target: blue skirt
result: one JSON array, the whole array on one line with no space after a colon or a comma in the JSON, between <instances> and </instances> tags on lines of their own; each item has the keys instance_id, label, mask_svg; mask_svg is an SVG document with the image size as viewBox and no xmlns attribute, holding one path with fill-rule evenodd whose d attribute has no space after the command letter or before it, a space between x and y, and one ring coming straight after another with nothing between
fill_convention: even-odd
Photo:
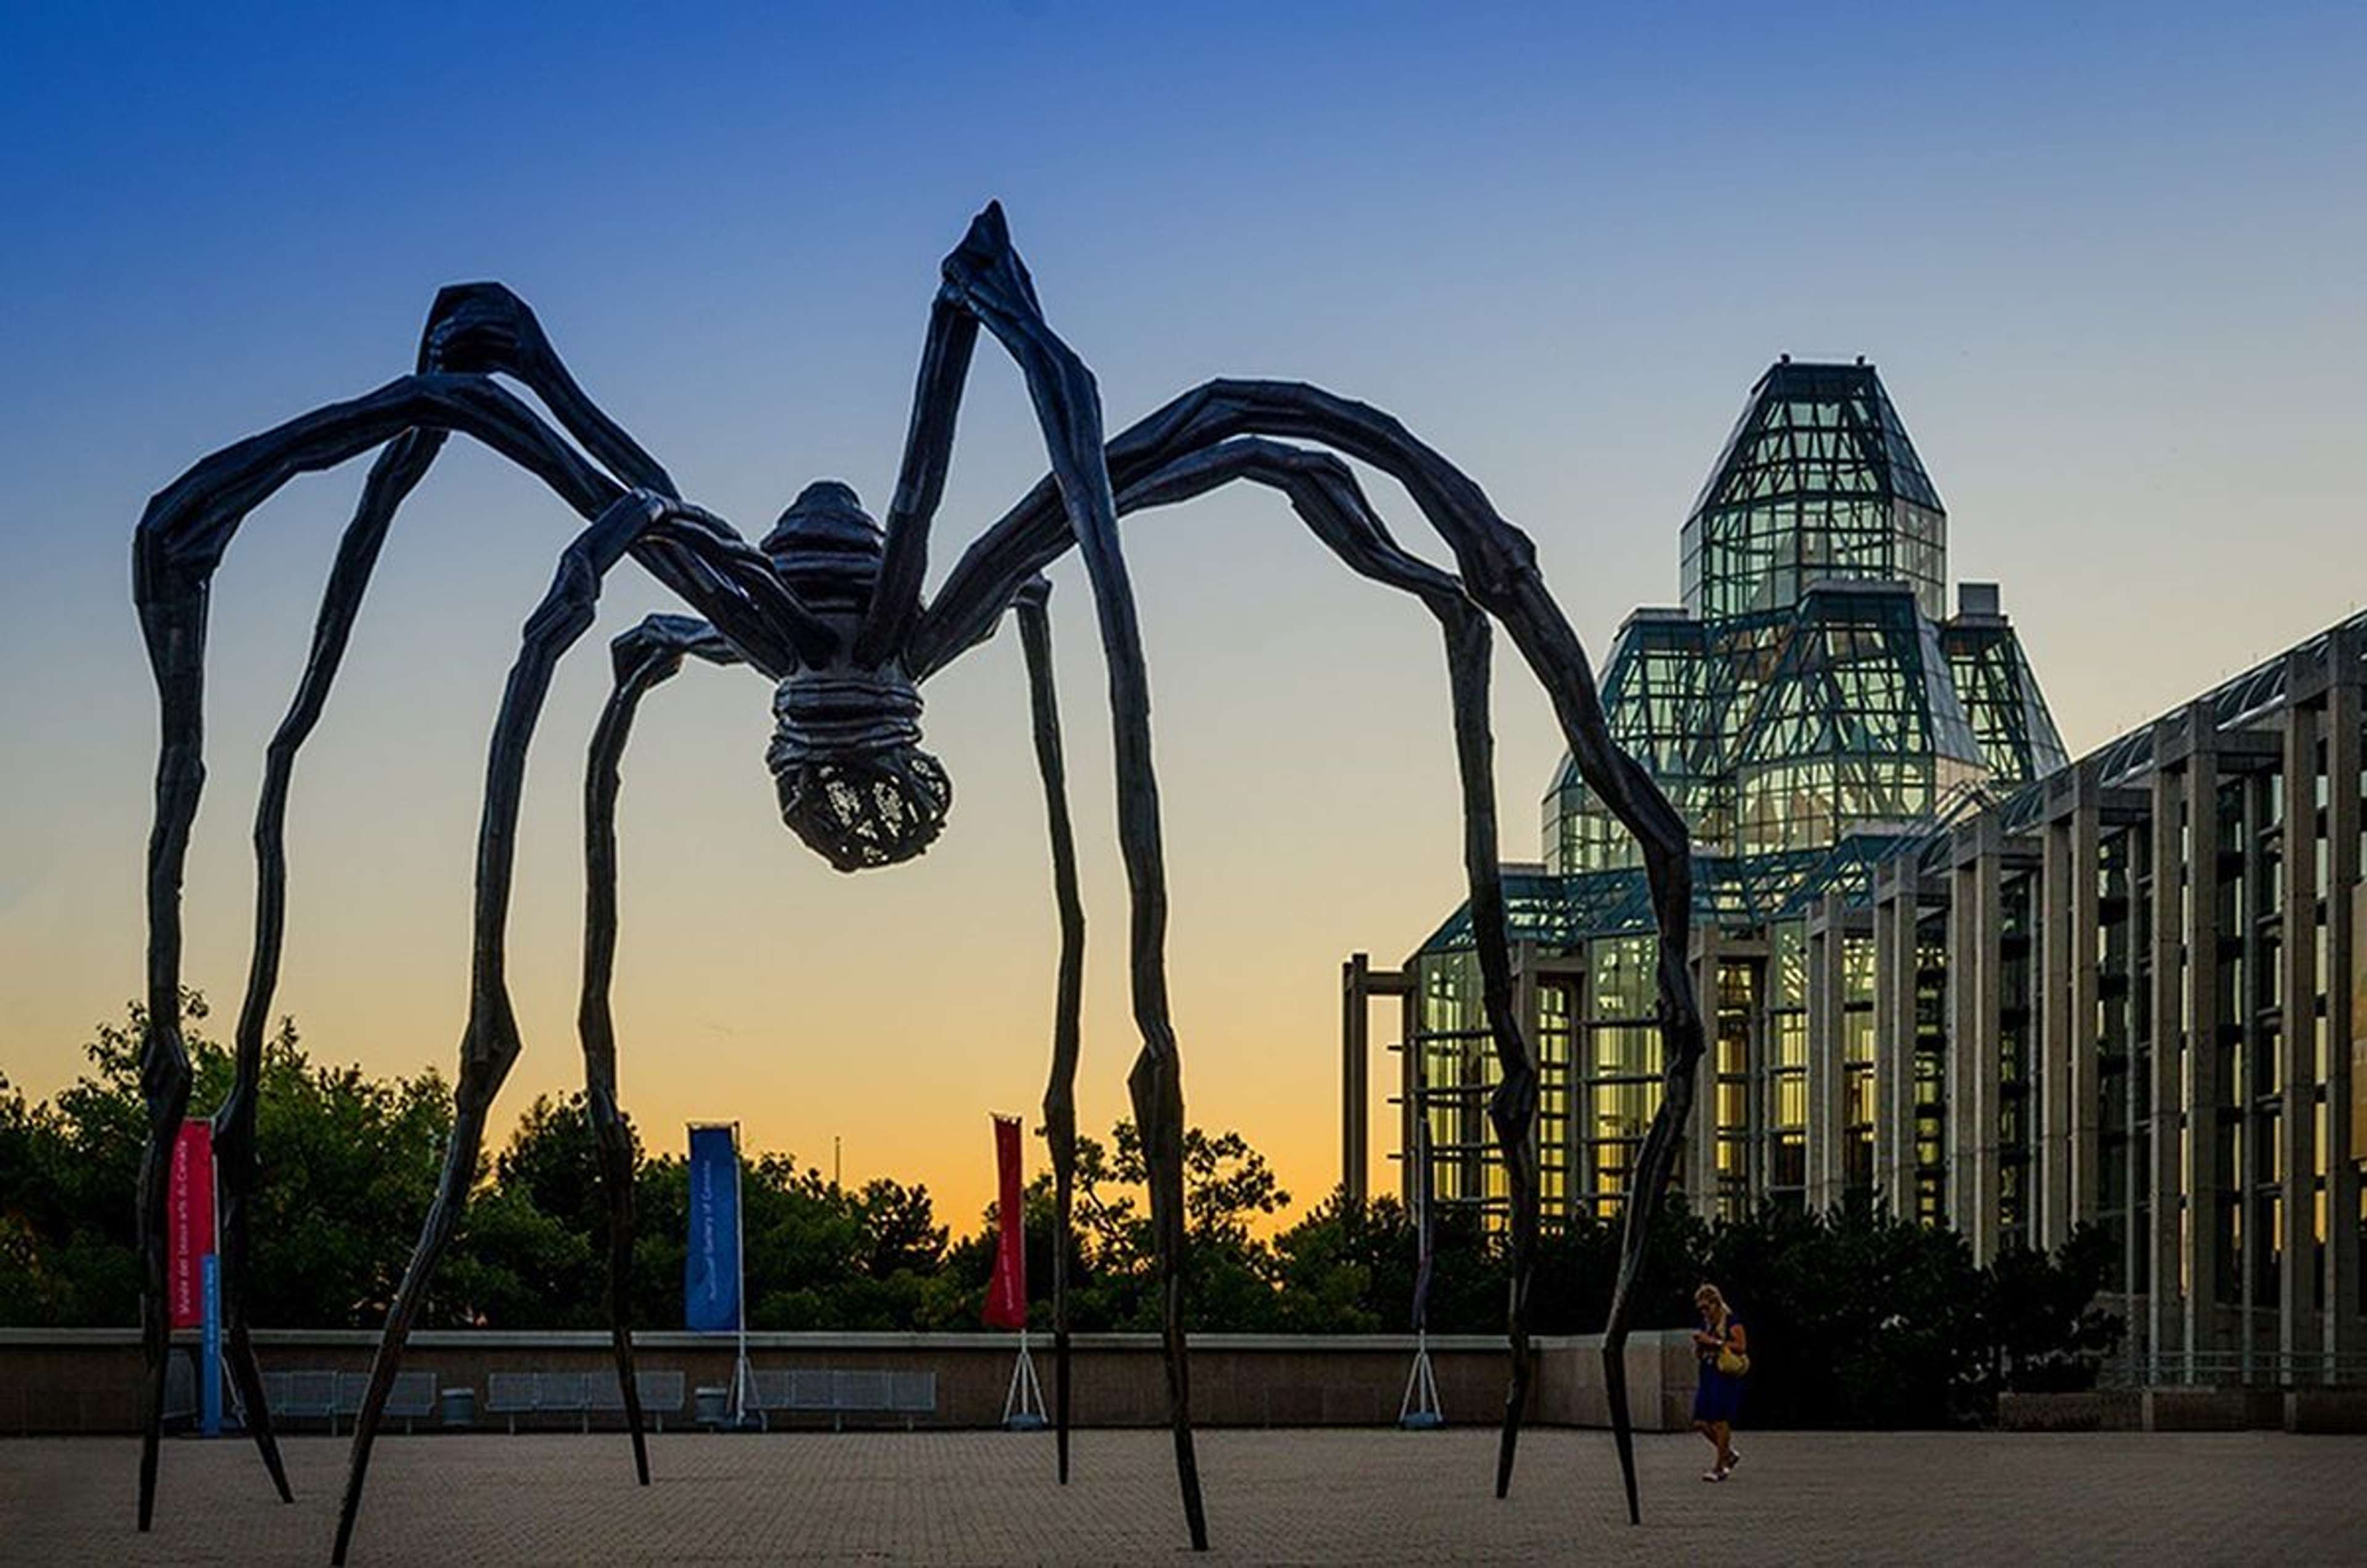
<instances>
[{"instance_id":1,"label":"blue skirt","mask_svg":"<svg viewBox=\"0 0 2367 1568\"><path fill-rule=\"evenodd\" d=\"M1738 1413L1745 1379L1718 1372L1714 1363L1704 1361L1702 1365L1691 1419L1699 1422L1733 1422Z\"/></svg>"}]
</instances>

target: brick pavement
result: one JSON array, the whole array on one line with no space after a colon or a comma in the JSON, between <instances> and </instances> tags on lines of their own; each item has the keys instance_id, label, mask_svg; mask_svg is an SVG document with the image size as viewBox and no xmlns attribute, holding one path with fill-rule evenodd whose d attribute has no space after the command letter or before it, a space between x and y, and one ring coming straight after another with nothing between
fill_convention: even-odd
<instances>
[{"instance_id":1,"label":"brick pavement","mask_svg":"<svg viewBox=\"0 0 2367 1568\"><path fill-rule=\"evenodd\" d=\"M1216 1562L2248 1562L2319 1564L2367 1559L2367 1439L2271 1434L1749 1434L1738 1475L1721 1487L1698 1482L1706 1448L1692 1437L1639 1438L1646 1525L1625 1525L1608 1435L1559 1429L1530 1432L1511 1501L1490 1497L1491 1433L1467 1428L1446 1432L1217 1430L1200 1435ZM410 1562L1188 1562L1162 1434L1097 1430L1078 1434L1075 1483L1053 1485L1049 1438L984 1433L653 1437L653 1486L637 1489L621 1434L389 1438L379 1443L353 1558L355 1568ZM130 1529L137 1445L119 1438L0 1439L0 1560L9 1562L324 1563L345 1450L343 1440L297 1437L288 1445L298 1505L276 1504L250 1448L231 1442L167 1444L156 1532L143 1539Z\"/></svg>"}]
</instances>

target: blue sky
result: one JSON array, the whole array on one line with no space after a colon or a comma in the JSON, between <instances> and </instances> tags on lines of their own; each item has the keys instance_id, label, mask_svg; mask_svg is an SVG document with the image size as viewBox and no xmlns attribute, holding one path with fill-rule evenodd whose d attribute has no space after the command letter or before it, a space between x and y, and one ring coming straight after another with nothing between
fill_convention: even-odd
<instances>
[{"instance_id":1,"label":"blue sky","mask_svg":"<svg viewBox=\"0 0 2367 1568\"><path fill-rule=\"evenodd\" d=\"M1951 510L1953 572L2000 581L2071 746L2082 750L2348 612L2367 591L2354 453L2367 341L2357 261L2367 250L2367 15L2354 6L1905 7L1098 6L1049 1L980 6L431 9L16 7L0 23L0 333L10 366L0 457L15 484L0 593L0 734L14 787L0 826L0 1071L39 1092L70 1077L85 1028L138 989L137 888L154 716L127 596L128 535L145 497L210 447L402 372L438 285L496 276L530 299L584 382L701 499L753 536L812 477L888 491L937 260L986 197L1001 197L1055 322L1096 367L1115 423L1215 373L1304 377L1390 409L1467 468L1536 538L1548 578L1598 652L1630 606L1675 597L1677 525L1751 380L1777 353L1875 359ZM628 794L624 1014L629 1097L652 1125L730 1111L764 1144L817 1152L843 1131L851 1170L892 1169L983 1194L969 1118L1036 1098L1052 950L1014 655L995 646L932 687L929 729L960 792L945 844L893 878L832 878L772 823L762 689L685 680L651 716ZM1451 761L1429 628L1345 579L1269 499L1226 496L1135 526L1177 885L1177 987L1195 1110L1270 1146L1308 1196L1330 1183L1331 965L1353 946L1401 955L1457 897ZM478 453L454 452L397 529L346 679L297 786L295 931L284 998L324 1053L393 1071L449 1061L462 993L467 868L483 738L515 636L568 525L535 488ZM225 1005L243 966L245 829L263 738L286 697L354 475L297 486L254 519L217 588L211 787L192 862L190 973ZM603 684L596 657L561 676L533 777L519 909L525 1094L571 1083L575 759ZM982 354L940 532L940 566L1042 468L1015 377ZM1107 848L1108 776L1082 581L1066 568L1058 605L1087 842ZM1522 856L1558 747L1542 700L1507 681L1497 713L1509 856ZM1130 1043L1114 941L1096 951L1087 1116L1115 1117ZM612 590L602 635L664 602L638 579ZM1087 889L1110 932L1123 899L1113 854L1098 854Z\"/></svg>"}]
</instances>

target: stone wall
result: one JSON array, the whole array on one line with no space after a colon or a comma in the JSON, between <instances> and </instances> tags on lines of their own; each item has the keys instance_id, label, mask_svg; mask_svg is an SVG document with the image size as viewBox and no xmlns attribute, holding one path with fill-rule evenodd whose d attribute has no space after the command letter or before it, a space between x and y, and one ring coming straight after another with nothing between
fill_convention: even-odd
<instances>
[{"instance_id":1,"label":"stone wall","mask_svg":"<svg viewBox=\"0 0 2367 1568\"><path fill-rule=\"evenodd\" d=\"M1386 1426L1397 1420L1415 1345L1408 1336L1276 1337L1206 1335L1194 1337L1191 1371L1195 1421L1208 1427ZM130 1329L0 1330L0 1434L130 1432L136 1430L142 1363L137 1335ZM1014 1336L982 1334L751 1334L750 1359L756 1368L930 1371L937 1375L937 1410L912 1424L944 1427L990 1427L1000 1421L1014 1363ZM603 1371L613 1364L605 1333L442 1331L414 1334L404 1357L404 1370L434 1371L438 1387L472 1387L481 1424L498 1424L484 1410L487 1374L496 1371ZM1164 1420L1165 1383L1155 1336L1082 1335L1074 1344L1075 1421L1084 1427L1154 1426ZM1608 1426L1599 1336L1538 1339L1531 1418L1545 1425ZM1494 1425L1502 1410L1507 1364L1503 1341L1485 1337L1437 1337L1430 1344L1444 1416L1454 1425ZM1638 1430L1682 1429L1690 1404L1693 1364L1681 1331L1633 1335L1626 1353L1632 1412ZM255 1335L258 1358L266 1371L367 1371L377 1339L370 1331L261 1331ZM686 1388L728 1384L732 1372L732 1340L673 1331L636 1335L638 1368L683 1372ZM1048 1342L1038 1338L1036 1357L1048 1394L1052 1376ZM775 1425L831 1425L830 1416L783 1416ZM905 1416L847 1417L903 1426Z\"/></svg>"}]
</instances>

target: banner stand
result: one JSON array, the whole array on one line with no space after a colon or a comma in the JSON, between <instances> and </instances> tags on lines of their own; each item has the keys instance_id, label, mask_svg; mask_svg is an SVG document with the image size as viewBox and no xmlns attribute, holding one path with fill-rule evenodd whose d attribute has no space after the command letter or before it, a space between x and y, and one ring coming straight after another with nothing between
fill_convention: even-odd
<instances>
[{"instance_id":1,"label":"banner stand","mask_svg":"<svg viewBox=\"0 0 2367 1568\"><path fill-rule=\"evenodd\" d=\"M744 1213L739 1122L694 1122L689 1125L689 1233L685 1241L685 1326L693 1333L734 1334L735 1352L730 1386L699 1389L700 1425L729 1430L765 1429L767 1425L749 1355L744 1260ZM731 1294L723 1296L727 1274Z\"/></svg>"},{"instance_id":2,"label":"banner stand","mask_svg":"<svg viewBox=\"0 0 2367 1568\"><path fill-rule=\"evenodd\" d=\"M737 1301L736 1312L737 1345L730 1408L734 1426L743 1429L751 1424L752 1411L756 1424L765 1426L764 1416L758 1403L747 1346L747 1314L745 1305L744 1201L741 1201L742 1172L739 1155L740 1122L732 1122L733 1175Z\"/></svg>"},{"instance_id":3,"label":"banner stand","mask_svg":"<svg viewBox=\"0 0 2367 1568\"><path fill-rule=\"evenodd\" d=\"M222 1435L221 1325L219 1256L210 1252L202 1258L204 1321L201 1333L198 1380L201 1434L210 1438Z\"/></svg>"},{"instance_id":4,"label":"banner stand","mask_svg":"<svg viewBox=\"0 0 2367 1568\"><path fill-rule=\"evenodd\" d=\"M730 1409L732 1427L742 1429L753 1427L768 1430L768 1418L756 1401L753 1368L747 1351L744 1325L741 1331L731 1392Z\"/></svg>"},{"instance_id":5,"label":"banner stand","mask_svg":"<svg viewBox=\"0 0 2367 1568\"><path fill-rule=\"evenodd\" d=\"M987 1327L1016 1330L1019 1346L1008 1389L1002 1423L1003 1430L1037 1431L1048 1426L1043 1393L1030 1351L1021 1147L1022 1123L1018 1117L992 1115L997 1164L996 1253L981 1316Z\"/></svg>"},{"instance_id":6,"label":"banner stand","mask_svg":"<svg viewBox=\"0 0 2367 1568\"><path fill-rule=\"evenodd\" d=\"M1430 1356L1426 1330L1417 1334L1417 1352L1401 1403L1399 1424L1401 1428L1412 1430L1437 1428L1444 1425Z\"/></svg>"},{"instance_id":7,"label":"banner stand","mask_svg":"<svg viewBox=\"0 0 2367 1568\"><path fill-rule=\"evenodd\" d=\"M1427 1343L1427 1300L1433 1261L1430 1201L1430 1169L1427 1115L1418 1113L1415 1119L1412 1155L1414 1168L1410 1186L1417 1240L1418 1268L1412 1316L1418 1346L1400 1407L1398 1426L1410 1431L1443 1428L1444 1422Z\"/></svg>"},{"instance_id":8,"label":"banner stand","mask_svg":"<svg viewBox=\"0 0 2367 1568\"><path fill-rule=\"evenodd\" d=\"M208 1438L221 1436L223 1425L221 1359L221 1305L218 1242L221 1232L220 1192L215 1171L212 1119L200 1117L184 1121L172 1148L167 1204L168 1319L171 1330L198 1330L193 1359L193 1408L188 1412L196 1433Z\"/></svg>"},{"instance_id":9,"label":"banner stand","mask_svg":"<svg viewBox=\"0 0 2367 1568\"><path fill-rule=\"evenodd\" d=\"M1023 1327L1019 1332L1018 1352L1006 1398L1002 1427L1010 1431L1033 1431L1044 1429L1048 1424L1043 1393L1030 1352L1028 1333Z\"/></svg>"}]
</instances>

